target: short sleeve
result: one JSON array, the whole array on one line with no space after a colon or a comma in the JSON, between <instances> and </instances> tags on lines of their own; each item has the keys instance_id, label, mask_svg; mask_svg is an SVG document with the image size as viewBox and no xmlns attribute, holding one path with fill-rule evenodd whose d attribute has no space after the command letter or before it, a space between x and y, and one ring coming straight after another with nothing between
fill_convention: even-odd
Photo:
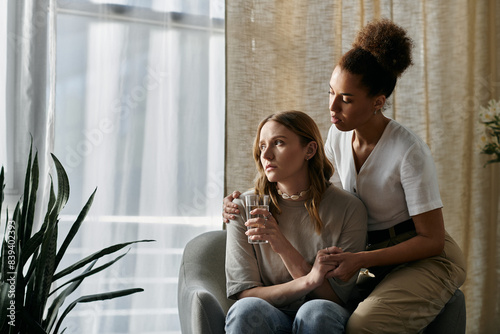
<instances>
[{"instance_id":1,"label":"short sleeve","mask_svg":"<svg viewBox=\"0 0 500 334\"><path fill-rule=\"evenodd\" d=\"M328 132L326 142L325 140L325 145L324 150L325 148L325 154L328 159L333 163L334 163L333 138L332 128L330 128Z\"/></svg>"},{"instance_id":2,"label":"short sleeve","mask_svg":"<svg viewBox=\"0 0 500 334\"><path fill-rule=\"evenodd\" d=\"M443 207L441 200L437 178L437 174L432 156L428 146L422 143L416 143L410 147L404 157L401 166L401 181L405 196L409 214L413 216Z\"/></svg>"},{"instance_id":3,"label":"short sleeve","mask_svg":"<svg viewBox=\"0 0 500 334\"><path fill-rule=\"evenodd\" d=\"M337 162L335 158L334 144L334 138L333 127L331 127L328 133L327 138L325 142L325 154L327 158L332 164L334 168L334 172L329 181L337 187L342 188L342 184L340 176L338 172Z\"/></svg>"}]
</instances>

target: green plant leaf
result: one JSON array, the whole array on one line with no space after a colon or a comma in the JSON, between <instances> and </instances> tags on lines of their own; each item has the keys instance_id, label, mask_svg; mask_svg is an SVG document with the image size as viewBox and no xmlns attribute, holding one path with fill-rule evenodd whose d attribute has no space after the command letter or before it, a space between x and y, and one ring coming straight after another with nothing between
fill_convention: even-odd
<instances>
[{"instance_id":1,"label":"green plant leaf","mask_svg":"<svg viewBox=\"0 0 500 334\"><path fill-rule=\"evenodd\" d=\"M3 282L6 276L7 270L8 272L7 263L8 258L7 256L8 250L8 246L6 237L8 230L8 224L9 220L7 212L6 223L4 229L3 239L1 242L1 249L0 268L0 280Z\"/></svg>"},{"instance_id":2,"label":"green plant leaf","mask_svg":"<svg viewBox=\"0 0 500 334\"><path fill-rule=\"evenodd\" d=\"M57 296L52 303L48 311L46 319L44 322L45 326L44 327L50 332L55 323L57 319L58 312L59 308L63 305L66 298L68 296L76 290L80 285L83 282L84 278L82 278L75 281L69 286L60 293ZM84 274L90 271L98 260L94 260L85 270L83 273Z\"/></svg>"},{"instance_id":3,"label":"green plant leaf","mask_svg":"<svg viewBox=\"0 0 500 334\"><path fill-rule=\"evenodd\" d=\"M27 282L28 286L28 292L30 292L34 290L35 282L35 277L34 273L37 266L39 256L39 252L37 251L33 253L33 257L29 263L30 264L27 271L26 272L25 278ZM31 302L32 301L31 296L33 295L27 295L27 302ZM43 238L43 233L42 236Z\"/></svg>"},{"instance_id":4,"label":"green plant leaf","mask_svg":"<svg viewBox=\"0 0 500 334\"><path fill-rule=\"evenodd\" d=\"M35 156L31 170L31 182L29 194L28 206L24 208L26 216L24 223L25 225L24 229L24 233L22 239L21 247L23 246L24 242L30 238L34 224L34 219L38 187L39 183L38 153Z\"/></svg>"},{"instance_id":5,"label":"green plant leaf","mask_svg":"<svg viewBox=\"0 0 500 334\"><path fill-rule=\"evenodd\" d=\"M69 179L63 166L54 154L51 154L52 159L53 159L57 174L58 180L58 189L57 196L56 205L54 209L55 211L50 214L55 216L59 214L59 213L67 203L69 197L70 191Z\"/></svg>"},{"instance_id":6,"label":"green plant leaf","mask_svg":"<svg viewBox=\"0 0 500 334\"><path fill-rule=\"evenodd\" d=\"M27 312L26 308L21 308L20 314L21 318L22 319L16 320L16 322L21 320L23 321L19 324L21 325L21 329L19 333L40 334L48 334L41 326L39 322L38 322L34 319L33 318L30 313ZM18 327L17 324L16 327Z\"/></svg>"},{"instance_id":7,"label":"green plant leaf","mask_svg":"<svg viewBox=\"0 0 500 334\"><path fill-rule=\"evenodd\" d=\"M55 267L58 229L58 215L67 202L70 192L69 180L63 166L54 154L51 154L56 170L58 182L57 187L57 194L53 207L49 204L48 215L44 221L45 231L41 245L36 268L34 274L35 278L33 288L34 294L31 296L35 302L29 305L30 312L36 321L41 323L44 310L46 305L47 299L53 279L53 275L55 271ZM53 198L52 183L51 181L51 198ZM49 199L49 203L54 202Z\"/></svg>"},{"instance_id":8,"label":"green plant leaf","mask_svg":"<svg viewBox=\"0 0 500 334\"><path fill-rule=\"evenodd\" d=\"M101 271L107 268L125 256L130 250L130 248L127 252L108 262L90 271L86 272L74 277L58 287L49 294L50 295L52 294L61 288L74 281L85 278Z\"/></svg>"},{"instance_id":9,"label":"green plant leaf","mask_svg":"<svg viewBox=\"0 0 500 334\"><path fill-rule=\"evenodd\" d=\"M21 214L21 218L18 222L20 226L18 233L22 235L22 241L25 237L25 230L27 215L27 210L29 201L29 197L31 184L32 158L32 150L33 138L31 138L31 142L28 160L26 170L24 188L23 202L21 208L22 209Z\"/></svg>"},{"instance_id":10,"label":"green plant leaf","mask_svg":"<svg viewBox=\"0 0 500 334\"><path fill-rule=\"evenodd\" d=\"M123 243L113 245L94 253L59 272L54 275L53 280L54 281L69 274L78 269L86 265L92 261L100 258L106 255L111 254L129 245L136 243L147 242L152 242L156 240L139 240Z\"/></svg>"},{"instance_id":11,"label":"green plant leaf","mask_svg":"<svg viewBox=\"0 0 500 334\"><path fill-rule=\"evenodd\" d=\"M33 292L34 302L28 305L30 312L35 320L36 321L41 323L44 310L54 271L54 266L56 253L57 233L57 220L49 220L47 228L44 234L39 254L36 261L36 266L34 274L34 284L32 290Z\"/></svg>"},{"instance_id":12,"label":"green plant leaf","mask_svg":"<svg viewBox=\"0 0 500 334\"><path fill-rule=\"evenodd\" d=\"M70 304L65 310L61 316L53 333L57 333L60 326L62 322L69 312L79 303L85 303L89 302L100 301L117 298L144 291L142 288L131 288L133 289L128 289L110 292L83 296L77 299Z\"/></svg>"},{"instance_id":13,"label":"green plant leaf","mask_svg":"<svg viewBox=\"0 0 500 334\"><path fill-rule=\"evenodd\" d=\"M0 282L0 329L2 329L9 318L7 317L9 312L8 308L10 303L10 298L8 298L8 295L10 284L4 281Z\"/></svg>"},{"instance_id":14,"label":"green plant leaf","mask_svg":"<svg viewBox=\"0 0 500 334\"><path fill-rule=\"evenodd\" d=\"M61 260L65 253L68 247L77 233L87 214L93 202L97 189L97 187L89 198L87 202L79 214L76 220L71 227L71 228L61 246L58 252L56 257L55 268L57 269L59 265Z\"/></svg>"},{"instance_id":15,"label":"green plant leaf","mask_svg":"<svg viewBox=\"0 0 500 334\"><path fill-rule=\"evenodd\" d=\"M46 231L41 230L37 232L26 242L21 255L20 262L21 266L24 266L27 262L30 257L37 251L43 240L44 232Z\"/></svg>"},{"instance_id":16,"label":"green plant leaf","mask_svg":"<svg viewBox=\"0 0 500 334\"><path fill-rule=\"evenodd\" d=\"M50 179L50 184L49 201L47 206L47 210L44 218L44 222L41 228L39 229L44 230L45 230L50 218L50 213L53 211L56 204L56 196L53 183L52 176L49 175Z\"/></svg>"}]
</instances>

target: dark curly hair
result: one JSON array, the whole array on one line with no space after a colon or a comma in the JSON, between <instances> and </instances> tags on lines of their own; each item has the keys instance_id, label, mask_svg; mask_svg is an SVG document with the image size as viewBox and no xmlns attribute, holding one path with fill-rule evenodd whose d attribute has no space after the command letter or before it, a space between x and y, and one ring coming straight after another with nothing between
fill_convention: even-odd
<instances>
[{"instance_id":1,"label":"dark curly hair","mask_svg":"<svg viewBox=\"0 0 500 334\"><path fill-rule=\"evenodd\" d=\"M370 96L382 94L388 97L392 94L398 78L412 63L411 51L413 46L413 42L407 35L406 30L387 19L383 19L370 22L359 32L352 46L352 49L345 53L339 62L339 66L353 74L362 75L362 84L368 88L368 92Z\"/></svg>"}]
</instances>

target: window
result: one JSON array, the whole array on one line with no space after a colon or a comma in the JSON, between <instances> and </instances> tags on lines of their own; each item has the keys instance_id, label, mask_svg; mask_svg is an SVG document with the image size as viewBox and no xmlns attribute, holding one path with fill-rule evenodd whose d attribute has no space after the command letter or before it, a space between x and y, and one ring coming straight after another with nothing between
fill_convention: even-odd
<instances>
[{"instance_id":1,"label":"window","mask_svg":"<svg viewBox=\"0 0 500 334\"><path fill-rule=\"evenodd\" d=\"M105 1L67 0L58 2L57 25L57 57L55 154L67 169L71 187L71 195L60 224L62 230L69 228L93 190L97 187L96 197L91 210L66 260L68 264L110 244L140 239L156 239L155 243L136 244L123 259L88 281L83 288L82 295L134 287L145 288L142 293L109 301L77 306L69 315L66 322L68 333L180 333L177 309L177 287L178 273L184 244L196 235L206 231L221 228L221 202L223 195L224 141L224 4L223 0L135 1Z\"/></svg>"},{"instance_id":2,"label":"window","mask_svg":"<svg viewBox=\"0 0 500 334\"><path fill-rule=\"evenodd\" d=\"M0 101L2 101L2 105L0 105L0 165L2 165L6 168L7 157L6 116L6 105L5 101L6 89L6 77L7 73L6 58L6 52L2 52L0 55ZM0 41L3 50L7 50L7 2L0 2L0 22L2 22L0 25Z\"/></svg>"}]
</instances>

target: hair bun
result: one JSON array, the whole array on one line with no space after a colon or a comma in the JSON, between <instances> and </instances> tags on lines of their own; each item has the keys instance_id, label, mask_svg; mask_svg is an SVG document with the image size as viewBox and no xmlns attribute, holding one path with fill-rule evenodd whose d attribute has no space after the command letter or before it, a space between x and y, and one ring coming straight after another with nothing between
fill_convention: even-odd
<instances>
[{"instance_id":1,"label":"hair bun","mask_svg":"<svg viewBox=\"0 0 500 334\"><path fill-rule=\"evenodd\" d=\"M413 46L413 41L407 35L406 30L387 19L383 19L370 22L370 23L360 30L353 44L353 48L361 48L371 53L377 60L380 65L398 78L412 63L411 51Z\"/></svg>"}]
</instances>

